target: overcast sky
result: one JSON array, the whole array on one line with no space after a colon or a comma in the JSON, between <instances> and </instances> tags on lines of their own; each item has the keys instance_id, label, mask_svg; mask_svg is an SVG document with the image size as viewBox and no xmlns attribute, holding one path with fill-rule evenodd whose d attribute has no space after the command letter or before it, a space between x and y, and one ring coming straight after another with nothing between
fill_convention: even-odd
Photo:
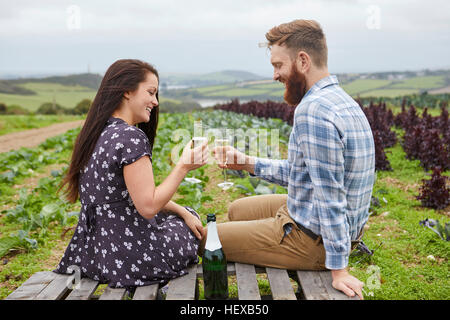
<instances>
[{"instance_id":1,"label":"overcast sky","mask_svg":"<svg viewBox=\"0 0 450 320\"><path fill-rule=\"evenodd\" d=\"M327 38L329 53L329 69L331 73L419 70L423 69L450 68L450 0L372 0L279 0L275 1L251 0L115 0L103 1L85 0L81 1L49 0L0 0L0 77L9 74L23 75L77 73L86 72L89 64L91 72L104 73L108 66L119 58L138 58L154 64L160 72L203 73L225 70L244 70L271 77L272 70L267 49L258 47L258 43L265 41L265 33L273 26L296 19L315 19L322 25Z\"/></svg>"}]
</instances>

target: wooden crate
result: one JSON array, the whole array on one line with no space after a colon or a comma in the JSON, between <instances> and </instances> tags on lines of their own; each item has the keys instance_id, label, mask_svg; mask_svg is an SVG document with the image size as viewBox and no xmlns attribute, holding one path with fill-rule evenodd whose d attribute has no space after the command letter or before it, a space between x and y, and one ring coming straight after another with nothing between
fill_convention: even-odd
<instances>
[{"instance_id":1,"label":"wooden crate","mask_svg":"<svg viewBox=\"0 0 450 320\"><path fill-rule=\"evenodd\" d=\"M331 284L331 271L291 271L291 276L295 277L299 284L300 292L296 294L290 281L288 271L284 269L257 267L253 265L237 263L227 263L228 275L236 275L239 300L262 300L255 274L267 274L272 296L268 298L276 300L296 300L297 298L311 300L339 300L358 299L357 295L351 299L341 292L333 288ZM71 289L73 276L57 274L50 271L42 271L34 274L17 289L8 296L5 300L91 300L95 299L104 300L122 300L126 297L135 300L154 300L162 297L158 294L159 284L139 287L132 293L127 293L126 289L106 287L104 292L100 297L93 295L100 283L87 278L80 279L79 288ZM198 279L202 277L202 265L191 265L187 275L171 280L169 284L165 300L193 300L198 299Z\"/></svg>"}]
</instances>

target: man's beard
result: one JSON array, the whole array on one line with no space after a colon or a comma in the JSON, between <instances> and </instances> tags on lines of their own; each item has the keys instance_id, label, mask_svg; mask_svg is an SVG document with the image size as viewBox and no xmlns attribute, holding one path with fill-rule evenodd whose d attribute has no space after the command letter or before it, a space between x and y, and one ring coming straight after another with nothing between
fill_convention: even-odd
<instances>
[{"instance_id":1,"label":"man's beard","mask_svg":"<svg viewBox=\"0 0 450 320\"><path fill-rule=\"evenodd\" d=\"M284 81L286 89L284 95L284 99L288 105L293 106L297 106L301 101L306 92L306 79L304 74L299 72L296 66L293 62L291 69L289 77Z\"/></svg>"}]
</instances>

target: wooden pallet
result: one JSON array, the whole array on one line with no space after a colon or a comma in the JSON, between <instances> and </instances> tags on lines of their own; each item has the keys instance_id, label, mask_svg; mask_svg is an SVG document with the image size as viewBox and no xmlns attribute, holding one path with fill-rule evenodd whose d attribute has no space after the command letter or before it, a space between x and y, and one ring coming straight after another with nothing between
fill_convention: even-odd
<instances>
[{"instance_id":1,"label":"wooden pallet","mask_svg":"<svg viewBox=\"0 0 450 320\"><path fill-rule=\"evenodd\" d=\"M344 294L331 286L331 273L327 271L296 271L292 273L300 285L300 293L296 295L289 278L287 270L281 269L257 267L248 264L234 263L228 263L228 275L235 275L237 280L238 294L239 300L262 300L255 274L267 274L272 295L270 298L276 300L296 300L297 298L311 300L339 300L358 299L357 297L349 298ZM17 289L8 296L5 300L92 300L96 299L103 300L121 300L125 298L136 300L154 300L162 297L158 294L159 284L139 287L132 293L127 293L126 289L114 288L107 287L101 296L93 295L100 283L87 278L82 278L77 288L71 289L73 276L57 274L50 271L42 271L34 274ZM188 275L170 280L165 300L193 300L198 299L198 279L203 277L201 265L191 265Z\"/></svg>"}]
</instances>

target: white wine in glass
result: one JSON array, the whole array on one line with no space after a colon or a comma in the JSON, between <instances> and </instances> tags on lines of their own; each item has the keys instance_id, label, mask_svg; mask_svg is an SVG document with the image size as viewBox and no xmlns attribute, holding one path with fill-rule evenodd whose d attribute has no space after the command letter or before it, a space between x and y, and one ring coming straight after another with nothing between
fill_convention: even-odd
<instances>
[{"instance_id":1,"label":"white wine in glass","mask_svg":"<svg viewBox=\"0 0 450 320\"><path fill-rule=\"evenodd\" d=\"M195 148L201 146L207 139L207 137L194 137L192 138L193 142L193 147L191 148Z\"/></svg>"},{"instance_id":2,"label":"white wine in glass","mask_svg":"<svg viewBox=\"0 0 450 320\"><path fill-rule=\"evenodd\" d=\"M206 127L202 122L201 120L197 121L194 121L194 135L192 139L193 140L193 144L192 148L195 148L203 144L207 139L207 138L205 135L205 131Z\"/></svg>"},{"instance_id":3,"label":"white wine in glass","mask_svg":"<svg viewBox=\"0 0 450 320\"><path fill-rule=\"evenodd\" d=\"M228 181L227 182L227 177L226 168L223 168L224 180L224 182L218 184L218 186L224 190L226 190L230 188L235 183ZM215 139L215 146L218 147L225 147L229 145L230 145L230 139ZM219 163L226 165L227 161L226 156L226 152L221 152L220 156L221 158L221 162Z\"/></svg>"}]
</instances>

